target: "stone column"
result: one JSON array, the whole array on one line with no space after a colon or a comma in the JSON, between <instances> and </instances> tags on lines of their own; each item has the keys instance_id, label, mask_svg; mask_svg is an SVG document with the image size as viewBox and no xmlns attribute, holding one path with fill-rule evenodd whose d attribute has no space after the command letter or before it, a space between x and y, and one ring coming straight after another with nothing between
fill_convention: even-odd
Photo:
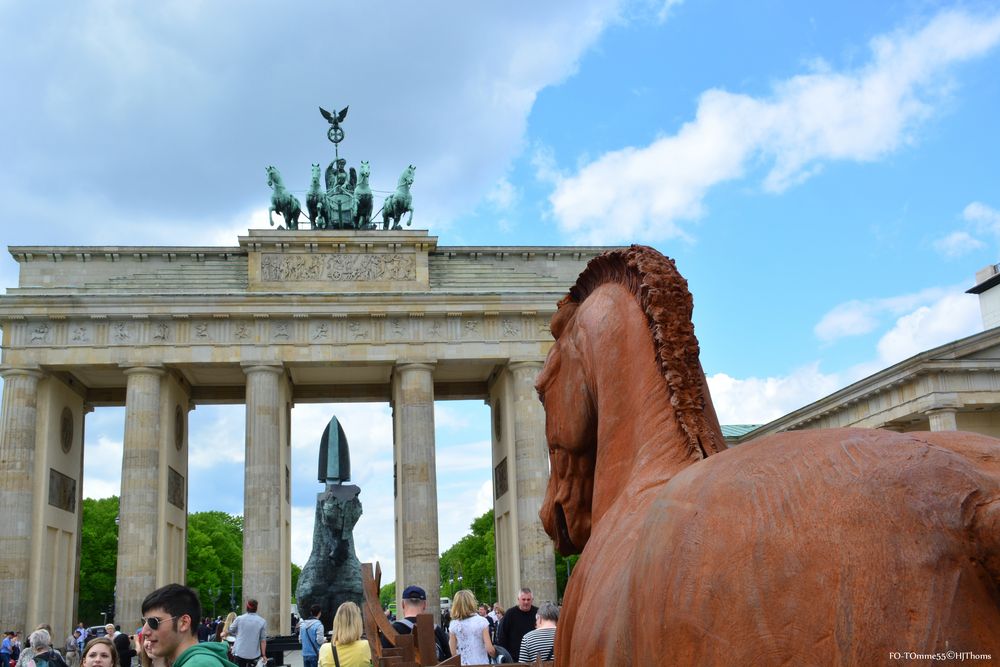
<instances>
[{"instance_id":1,"label":"stone column","mask_svg":"<svg viewBox=\"0 0 1000 667\"><path fill-rule=\"evenodd\" d=\"M160 405L161 381L166 372L162 368L138 366L125 369L126 381L126 406L119 514L119 529L115 618L124 627L137 625L141 617L141 601L156 588L159 515L160 469Z\"/></svg>"},{"instance_id":2,"label":"stone column","mask_svg":"<svg viewBox=\"0 0 1000 667\"><path fill-rule=\"evenodd\" d=\"M517 502L517 526L521 581L518 589L526 586L532 589L536 601L557 601L553 543L544 530L539 517L548 479L548 461L544 411L533 385L543 365L541 361L516 361L509 364L513 382L513 400L516 498Z\"/></svg>"},{"instance_id":3,"label":"stone column","mask_svg":"<svg viewBox=\"0 0 1000 667\"><path fill-rule=\"evenodd\" d=\"M4 517L4 526L0 533L0 611L0 628L11 629L27 627L27 611L29 596L29 572L33 518L33 489L38 391L38 384L43 375L39 370L17 368L0 371L4 381L2 404L0 411L0 504Z\"/></svg>"},{"instance_id":4,"label":"stone column","mask_svg":"<svg viewBox=\"0 0 1000 667\"><path fill-rule=\"evenodd\" d=\"M280 628L282 576L282 537L281 514L283 470L281 464L281 413L285 408L281 384L285 368L280 364L245 363L243 368L247 378L246 391L246 429L244 511L243 601L253 598L259 601L259 614L267 621L269 634L277 634Z\"/></svg>"},{"instance_id":5,"label":"stone column","mask_svg":"<svg viewBox=\"0 0 1000 667\"><path fill-rule=\"evenodd\" d=\"M933 409L926 413L928 417L931 431L958 431L957 425L956 410L952 408Z\"/></svg>"},{"instance_id":6,"label":"stone column","mask_svg":"<svg viewBox=\"0 0 1000 667\"><path fill-rule=\"evenodd\" d=\"M397 597L407 585L418 585L425 589L428 597L428 612L438 615L440 610L439 544L435 457L433 363L401 363L396 366L393 385L393 393L396 487L396 522Z\"/></svg>"}]
</instances>

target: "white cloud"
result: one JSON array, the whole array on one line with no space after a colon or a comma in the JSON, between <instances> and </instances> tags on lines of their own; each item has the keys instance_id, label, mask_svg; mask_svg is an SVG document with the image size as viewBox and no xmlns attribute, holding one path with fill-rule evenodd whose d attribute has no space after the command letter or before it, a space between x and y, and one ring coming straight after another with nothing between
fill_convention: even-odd
<instances>
[{"instance_id":1,"label":"white cloud","mask_svg":"<svg viewBox=\"0 0 1000 667\"><path fill-rule=\"evenodd\" d=\"M1000 211L995 209L980 202L972 202L966 206L963 212L963 218L967 221L974 223L980 231L988 232L1000 237Z\"/></svg>"},{"instance_id":2,"label":"white cloud","mask_svg":"<svg viewBox=\"0 0 1000 667\"><path fill-rule=\"evenodd\" d=\"M788 376L738 379L721 372L708 377L712 400L721 423L728 424L763 424L782 416L838 389L843 381L835 374L831 375L820 372L818 362L795 370Z\"/></svg>"},{"instance_id":3,"label":"white cloud","mask_svg":"<svg viewBox=\"0 0 1000 667\"><path fill-rule=\"evenodd\" d=\"M485 198L499 210L505 210L510 208L518 199L518 190L510 181L506 176L498 180Z\"/></svg>"},{"instance_id":4,"label":"white cloud","mask_svg":"<svg viewBox=\"0 0 1000 667\"><path fill-rule=\"evenodd\" d=\"M628 147L605 154L581 167L574 176L561 176L543 162L544 177L556 180L550 202L561 229L589 243L605 243L621 239L686 237L680 221L701 218L707 191L718 184L743 177L748 166L756 160L771 165L764 181L765 189L777 193L812 176L828 160L874 161L913 141L914 129L934 113L935 103L944 98L949 67L984 54L1000 42L1000 16L977 16L961 11L945 11L917 30L895 32L872 39L870 63L854 71L836 72L824 64L812 71L777 83L768 99L713 89L701 94L694 120L685 123L675 135L662 137L646 147Z\"/></svg>"},{"instance_id":5,"label":"white cloud","mask_svg":"<svg viewBox=\"0 0 1000 667\"><path fill-rule=\"evenodd\" d=\"M735 378L723 373L714 374L708 378L714 405L722 423L730 424L745 423L754 424L765 423L789 413L863 378L919 353L981 331L982 326L976 297L965 294L958 288L930 288L917 293L870 301L854 301L838 306L824 317L824 333L832 339L840 336L871 332L883 325L882 318L889 313L897 316L895 322L879 339L871 359L839 372L825 373L820 370L818 362L796 369L786 376Z\"/></svg>"},{"instance_id":6,"label":"white cloud","mask_svg":"<svg viewBox=\"0 0 1000 667\"><path fill-rule=\"evenodd\" d=\"M983 330L977 297L959 292L945 295L928 306L923 306L897 320L893 328L880 338L877 347L879 359L883 366L888 366L932 348Z\"/></svg>"},{"instance_id":7,"label":"white cloud","mask_svg":"<svg viewBox=\"0 0 1000 667\"><path fill-rule=\"evenodd\" d=\"M886 316L898 316L919 306L931 303L960 289L956 286L945 288L930 288L909 294L885 298L862 300L853 300L839 304L826 313L814 327L814 333L822 342L831 342L840 338L866 334L876 329Z\"/></svg>"},{"instance_id":8,"label":"white cloud","mask_svg":"<svg viewBox=\"0 0 1000 667\"><path fill-rule=\"evenodd\" d=\"M204 470L214 469L221 465L242 471L242 467L245 457L245 413L244 409L221 408L217 406L205 406L197 409L189 414L189 468Z\"/></svg>"},{"instance_id":9,"label":"white cloud","mask_svg":"<svg viewBox=\"0 0 1000 667\"><path fill-rule=\"evenodd\" d=\"M123 443L120 438L116 439L112 438L107 434L94 432L96 436L96 443L91 438L90 431L85 430L86 436L84 462L83 496L87 498L103 498L120 495L120 487L123 452ZM88 420L85 425L89 429L94 425ZM111 414L110 424L115 424L114 416Z\"/></svg>"},{"instance_id":10,"label":"white cloud","mask_svg":"<svg viewBox=\"0 0 1000 667\"><path fill-rule=\"evenodd\" d=\"M933 242L934 249L946 258L956 258L978 249L985 247L985 244L964 231L956 231Z\"/></svg>"},{"instance_id":11,"label":"white cloud","mask_svg":"<svg viewBox=\"0 0 1000 667\"><path fill-rule=\"evenodd\" d=\"M10 97L22 103L0 107L0 124L19 129L4 146L6 162L19 168L0 184L0 219L36 221L27 231L11 230L7 243L156 243L163 236L218 239L231 246L234 235L206 231L236 222L232 211L251 211L269 201L263 167L277 165L294 195L308 187L310 163L330 161L332 153L317 106L351 105L340 152L354 165L364 158L372 164L372 187L381 193L392 188L405 165L416 164L414 226L447 229L453 220L489 197L502 207L516 195L503 176L523 147L527 119L538 93L574 74L579 60L608 26L620 21L622 0L582 0L572 3L427 3L301 4L282 12L230 1L130 7L85 0L56 16L26 5L0 21L0 76ZM363 66L330 67L332 57L364 53ZM50 182L60 174L74 174L54 198ZM336 48L330 49L331 29L338 34ZM80 220L101 221L101 225L79 225Z\"/></svg>"}]
</instances>

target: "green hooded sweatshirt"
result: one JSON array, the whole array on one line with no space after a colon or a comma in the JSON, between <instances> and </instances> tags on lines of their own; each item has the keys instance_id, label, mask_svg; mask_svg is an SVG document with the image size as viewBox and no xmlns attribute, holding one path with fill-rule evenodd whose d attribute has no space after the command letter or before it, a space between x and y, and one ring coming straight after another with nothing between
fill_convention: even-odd
<instances>
[{"instance_id":1,"label":"green hooded sweatshirt","mask_svg":"<svg viewBox=\"0 0 1000 667\"><path fill-rule=\"evenodd\" d=\"M186 649L173 664L173 667L238 667L227 659L228 644L224 642L203 642Z\"/></svg>"}]
</instances>

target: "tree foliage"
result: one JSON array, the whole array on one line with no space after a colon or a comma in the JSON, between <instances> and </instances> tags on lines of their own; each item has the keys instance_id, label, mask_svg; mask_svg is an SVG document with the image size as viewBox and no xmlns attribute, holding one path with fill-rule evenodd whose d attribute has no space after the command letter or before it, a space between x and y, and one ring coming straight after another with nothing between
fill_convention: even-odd
<instances>
[{"instance_id":1,"label":"tree foliage","mask_svg":"<svg viewBox=\"0 0 1000 667\"><path fill-rule=\"evenodd\" d=\"M198 591L204 615L222 615L231 611L239 611L242 600L243 518L218 511L209 511L189 514L187 530L187 561L186 584ZM120 509L118 496L105 499L83 499L83 505L80 578L80 593L78 616L87 626L105 622L101 612L106 612L114 601L118 545L118 526L114 523ZM301 568L292 562L291 567L292 591L296 587Z\"/></svg>"},{"instance_id":2,"label":"tree foliage","mask_svg":"<svg viewBox=\"0 0 1000 667\"><path fill-rule=\"evenodd\" d=\"M396 586L395 582L391 582L388 584L381 587L379 596L381 605L384 609L395 602L396 594Z\"/></svg>"},{"instance_id":3,"label":"tree foliage","mask_svg":"<svg viewBox=\"0 0 1000 667\"><path fill-rule=\"evenodd\" d=\"M440 560L441 595L453 598L455 592L464 588L472 591L478 600L490 603L496 598L496 558L494 512L491 510L473 521L470 527L471 532L442 554Z\"/></svg>"},{"instance_id":4,"label":"tree foliage","mask_svg":"<svg viewBox=\"0 0 1000 667\"><path fill-rule=\"evenodd\" d=\"M296 563L291 563L291 586L292 596L293 602L297 602L297 598L296 594L297 584L302 571L302 568L295 564Z\"/></svg>"},{"instance_id":5,"label":"tree foliage","mask_svg":"<svg viewBox=\"0 0 1000 667\"><path fill-rule=\"evenodd\" d=\"M103 499L82 499L82 515L78 620L82 620L88 626L103 622L102 612L107 612L114 601L117 560L118 527L114 521L119 512L119 500L117 496Z\"/></svg>"},{"instance_id":6,"label":"tree foliage","mask_svg":"<svg viewBox=\"0 0 1000 667\"><path fill-rule=\"evenodd\" d=\"M197 590L205 614L222 614L238 610L242 599L243 518L218 511L191 513L188 518L187 561L187 585Z\"/></svg>"},{"instance_id":7,"label":"tree foliage","mask_svg":"<svg viewBox=\"0 0 1000 667\"><path fill-rule=\"evenodd\" d=\"M494 512L491 510L474 520L470 527L470 533L441 555L440 564L442 596L453 597L453 593L464 588L471 590L479 601L491 604L497 600L496 575L496 552ZM564 557L555 551L555 560L557 595L561 602L568 579L578 559L577 555ZM514 601L499 601L505 606L513 605Z\"/></svg>"}]
</instances>

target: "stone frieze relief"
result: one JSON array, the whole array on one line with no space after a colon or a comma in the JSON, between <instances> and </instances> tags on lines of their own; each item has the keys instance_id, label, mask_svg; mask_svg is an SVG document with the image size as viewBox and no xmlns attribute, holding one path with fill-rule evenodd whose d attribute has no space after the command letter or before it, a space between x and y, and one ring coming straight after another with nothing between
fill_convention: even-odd
<instances>
[{"instance_id":1,"label":"stone frieze relief","mask_svg":"<svg viewBox=\"0 0 1000 667\"><path fill-rule=\"evenodd\" d=\"M416 279L416 256L411 254L387 253L389 254L315 254L305 255L263 254L261 260L261 281L266 282L315 282L319 281L356 282L389 281L393 282L412 281Z\"/></svg>"},{"instance_id":2,"label":"stone frieze relief","mask_svg":"<svg viewBox=\"0 0 1000 667\"><path fill-rule=\"evenodd\" d=\"M551 337L545 316L505 314L487 316L456 316L434 315L415 317L392 315L386 318L355 317L316 317L293 320L276 319L248 320L240 318L173 320L74 320L55 322L26 322L15 325L13 347L46 347L65 345L71 347L112 346L116 347L208 345L212 346L274 344L370 344L540 340Z\"/></svg>"}]
</instances>

